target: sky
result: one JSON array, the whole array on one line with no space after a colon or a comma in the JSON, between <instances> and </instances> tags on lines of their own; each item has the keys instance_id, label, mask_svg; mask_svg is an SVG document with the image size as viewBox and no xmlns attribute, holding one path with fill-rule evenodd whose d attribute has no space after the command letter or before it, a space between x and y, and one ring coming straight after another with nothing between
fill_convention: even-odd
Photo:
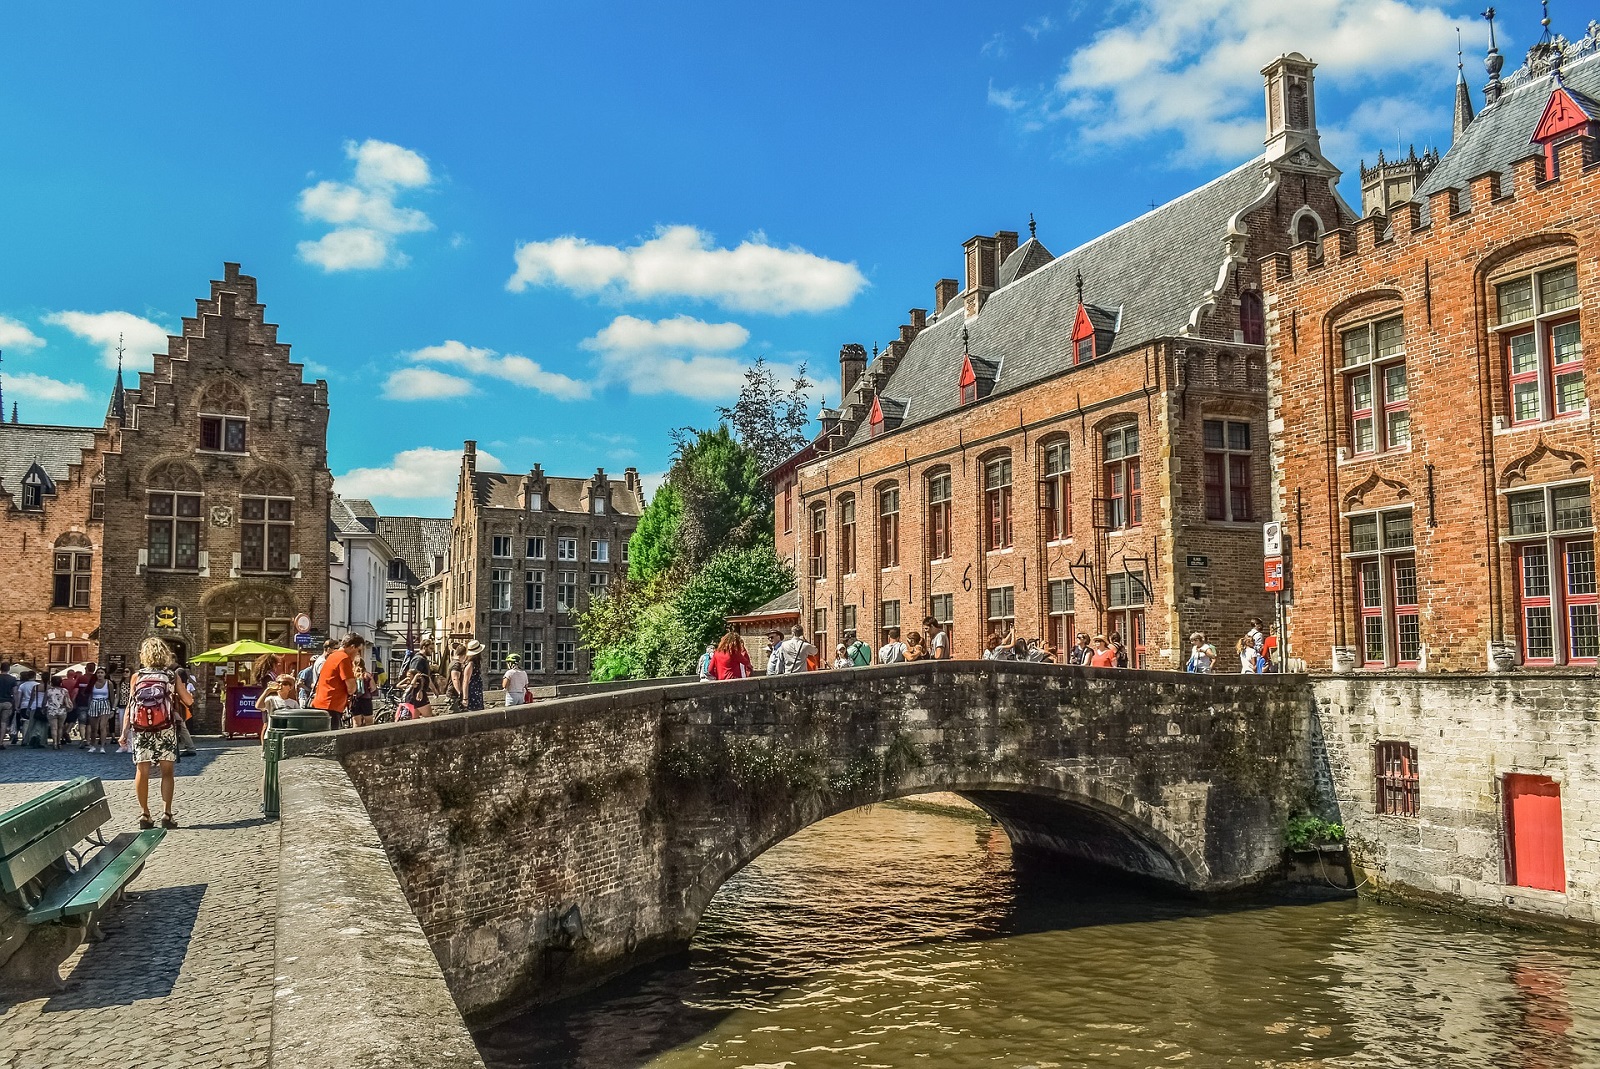
<instances>
[{"instance_id":1,"label":"sky","mask_svg":"<svg viewBox=\"0 0 1600 1069\"><path fill-rule=\"evenodd\" d=\"M308 377L330 382L329 464L341 493L371 498L385 514L449 515L463 439L479 442L480 468L580 476L632 466L655 478L669 465L674 428L712 425L758 356L788 374L804 364L819 383L818 404L838 401L838 347L887 343L912 307L930 308L937 279L961 275L961 243L972 234L1025 229L1032 212L1042 242L1058 255L1259 153L1264 130L1260 67L1292 49L1314 58L1324 151L1347 173L1341 191L1359 204L1358 161L1398 147L1448 146L1459 26L1477 103L1487 29L1474 10L1398 0L1113 0L1109 3L740 3L387 3L7 5L0 15L0 383L24 423L88 424L102 420L122 336L129 373L144 369L230 260L240 262ZM1501 3L1498 36L1511 68L1538 32L1536 3Z\"/></svg>"}]
</instances>

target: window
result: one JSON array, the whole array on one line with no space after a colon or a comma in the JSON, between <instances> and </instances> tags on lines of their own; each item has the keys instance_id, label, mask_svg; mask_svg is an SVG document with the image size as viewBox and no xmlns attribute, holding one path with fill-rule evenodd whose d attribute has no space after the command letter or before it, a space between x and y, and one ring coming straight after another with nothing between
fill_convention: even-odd
<instances>
[{"instance_id":1,"label":"window","mask_svg":"<svg viewBox=\"0 0 1600 1069\"><path fill-rule=\"evenodd\" d=\"M1341 366L1345 372L1351 454L1360 455L1409 448L1411 437L1403 317L1396 315L1341 332Z\"/></svg>"},{"instance_id":2,"label":"window","mask_svg":"<svg viewBox=\"0 0 1600 1069\"><path fill-rule=\"evenodd\" d=\"M888 631L891 627L896 628L901 626L900 600L885 600L880 603L879 614L879 625L883 641L887 641Z\"/></svg>"},{"instance_id":3,"label":"window","mask_svg":"<svg viewBox=\"0 0 1600 1069\"><path fill-rule=\"evenodd\" d=\"M556 607L557 612L573 612L577 606L577 571L562 571L558 573Z\"/></svg>"},{"instance_id":4,"label":"window","mask_svg":"<svg viewBox=\"0 0 1600 1069\"><path fill-rule=\"evenodd\" d=\"M950 642L950 651L953 656L954 642L952 631L954 620L954 594L934 594L929 597L929 614L940 623Z\"/></svg>"},{"instance_id":5,"label":"window","mask_svg":"<svg viewBox=\"0 0 1600 1069\"><path fill-rule=\"evenodd\" d=\"M1216 420L1205 420L1203 425L1204 439L1204 493L1206 518L1211 520L1243 522L1253 519L1251 484L1251 445L1250 426L1248 422Z\"/></svg>"},{"instance_id":6,"label":"window","mask_svg":"<svg viewBox=\"0 0 1600 1069\"><path fill-rule=\"evenodd\" d=\"M511 544L512 540L510 536L496 535L491 538L491 555L495 558L508 558L512 557Z\"/></svg>"},{"instance_id":7,"label":"window","mask_svg":"<svg viewBox=\"0 0 1600 1069\"><path fill-rule=\"evenodd\" d=\"M929 476L927 481L928 493L928 534L929 560L949 559L952 554L952 483L949 471L944 471Z\"/></svg>"},{"instance_id":8,"label":"window","mask_svg":"<svg viewBox=\"0 0 1600 1069\"><path fill-rule=\"evenodd\" d=\"M856 572L856 538L855 497L847 496L840 499L839 506L839 542L841 573L847 576Z\"/></svg>"},{"instance_id":9,"label":"window","mask_svg":"<svg viewBox=\"0 0 1600 1069\"><path fill-rule=\"evenodd\" d=\"M962 405L974 404L978 398L978 389L975 377L968 381L959 382L960 401Z\"/></svg>"},{"instance_id":10,"label":"window","mask_svg":"<svg viewBox=\"0 0 1600 1069\"><path fill-rule=\"evenodd\" d=\"M620 541L620 560L622 564L627 565L629 558L629 548L631 539L631 535L630 538L625 538Z\"/></svg>"},{"instance_id":11,"label":"window","mask_svg":"<svg viewBox=\"0 0 1600 1069\"><path fill-rule=\"evenodd\" d=\"M528 571L525 575L525 611L540 612L544 611L544 571Z\"/></svg>"},{"instance_id":12,"label":"window","mask_svg":"<svg viewBox=\"0 0 1600 1069\"><path fill-rule=\"evenodd\" d=\"M148 566L152 568L182 570L196 570L199 566L199 549L201 496L197 494L166 492L149 493L147 501Z\"/></svg>"},{"instance_id":13,"label":"window","mask_svg":"<svg viewBox=\"0 0 1600 1069\"><path fill-rule=\"evenodd\" d=\"M574 561L578 559L577 539L572 537L560 537L558 541L558 561Z\"/></svg>"},{"instance_id":14,"label":"window","mask_svg":"<svg viewBox=\"0 0 1600 1069\"><path fill-rule=\"evenodd\" d=\"M900 497L898 487L889 487L879 491L879 544L878 551L880 568L892 568L899 566L899 525Z\"/></svg>"},{"instance_id":15,"label":"window","mask_svg":"<svg viewBox=\"0 0 1600 1069\"><path fill-rule=\"evenodd\" d=\"M1048 603L1048 642L1063 655L1073 644L1075 636L1073 583L1069 580L1050 580L1047 587Z\"/></svg>"},{"instance_id":16,"label":"window","mask_svg":"<svg viewBox=\"0 0 1600 1069\"><path fill-rule=\"evenodd\" d=\"M1421 653L1417 574L1414 551L1412 516L1409 508L1351 516L1348 520L1350 544L1349 557L1356 592L1363 663L1368 667L1403 666L1416 665Z\"/></svg>"},{"instance_id":17,"label":"window","mask_svg":"<svg viewBox=\"0 0 1600 1069\"><path fill-rule=\"evenodd\" d=\"M390 597L386 599L385 616L386 622L398 622L399 618L399 597Z\"/></svg>"},{"instance_id":18,"label":"window","mask_svg":"<svg viewBox=\"0 0 1600 1069\"><path fill-rule=\"evenodd\" d=\"M826 511L824 506L818 505L811 510L811 530L809 564L809 573L814 578L818 579L826 577Z\"/></svg>"},{"instance_id":19,"label":"window","mask_svg":"<svg viewBox=\"0 0 1600 1069\"><path fill-rule=\"evenodd\" d=\"M1142 519L1139 440L1138 426L1132 424L1106 431L1104 435L1104 458L1105 524L1108 529L1117 530L1141 525Z\"/></svg>"},{"instance_id":20,"label":"window","mask_svg":"<svg viewBox=\"0 0 1600 1069\"><path fill-rule=\"evenodd\" d=\"M1048 541L1059 541L1070 537L1071 531L1070 515L1071 493L1070 468L1070 447L1066 439L1048 444L1044 449L1043 468L1044 475L1040 485L1041 526Z\"/></svg>"},{"instance_id":21,"label":"window","mask_svg":"<svg viewBox=\"0 0 1600 1069\"><path fill-rule=\"evenodd\" d=\"M1015 620L1014 586L990 587L986 592L988 633L1003 636L1012 630Z\"/></svg>"},{"instance_id":22,"label":"window","mask_svg":"<svg viewBox=\"0 0 1600 1069\"><path fill-rule=\"evenodd\" d=\"M1593 523L1588 483L1549 486L1508 495L1509 537L1514 546L1517 571L1516 589L1524 662L1528 664L1595 664L1600 652L1600 607L1597 602Z\"/></svg>"},{"instance_id":23,"label":"window","mask_svg":"<svg viewBox=\"0 0 1600 1069\"><path fill-rule=\"evenodd\" d=\"M285 498L241 497L241 570L247 572L285 573L289 571L293 529L292 520L293 500Z\"/></svg>"},{"instance_id":24,"label":"window","mask_svg":"<svg viewBox=\"0 0 1600 1069\"><path fill-rule=\"evenodd\" d=\"M1009 457L1002 457L987 462L984 469L986 550L993 551L1012 547L1013 542L1011 515L1012 481L1012 465Z\"/></svg>"},{"instance_id":25,"label":"window","mask_svg":"<svg viewBox=\"0 0 1600 1069\"><path fill-rule=\"evenodd\" d=\"M1565 875L1560 793L1560 785L1548 777L1534 775L1508 774L1503 777L1503 799L1506 833L1507 879L1510 884L1565 893Z\"/></svg>"},{"instance_id":26,"label":"window","mask_svg":"<svg viewBox=\"0 0 1600 1069\"><path fill-rule=\"evenodd\" d=\"M511 629L509 625L497 624L490 627L487 670L494 673L503 673L506 667L506 659L510 652Z\"/></svg>"},{"instance_id":27,"label":"window","mask_svg":"<svg viewBox=\"0 0 1600 1069\"><path fill-rule=\"evenodd\" d=\"M1259 293L1252 291L1241 293L1239 313L1241 335L1244 343L1254 345L1265 345L1265 322L1262 299Z\"/></svg>"},{"instance_id":28,"label":"window","mask_svg":"<svg viewBox=\"0 0 1600 1069\"><path fill-rule=\"evenodd\" d=\"M609 575L602 571L591 571L588 576L589 592L591 600L604 595L608 587Z\"/></svg>"},{"instance_id":29,"label":"window","mask_svg":"<svg viewBox=\"0 0 1600 1069\"><path fill-rule=\"evenodd\" d=\"M841 626L840 641L844 641L846 637L855 632L857 628L857 605L847 604L840 607L840 620Z\"/></svg>"},{"instance_id":30,"label":"window","mask_svg":"<svg viewBox=\"0 0 1600 1069\"><path fill-rule=\"evenodd\" d=\"M590 540L590 561L594 563L609 563L609 540Z\"/></svg>"},{"instance_id":31,"label":"window","mask_svg":"<svg viewBox=\"0 0 1600 1069\"><path fill-rule=\"evenodd\" d=\"M555 672L560 673L574 673L577 669L576 646L576 632L569 628L557 628L555 635Z\"/></svg>"},{"instance_id":32,"label":"window","mask_svg":"<svg viewBox=\"0 0 1600 1069\"><path fill-rule=\"evenodd\" d=\"M792 532L792 499L793 483L787 481L783 484L781 498L781 511L782 531L787 534Z\"/></svg>"},{"instance_id":33,"label":"window","mask_svg":"<svg viewBox=\"0 0 1600 1069\"><path fill-rule=\"evenodd\" d=\"M606 501L602 498L597 498L592 503L592 514L597 515L604 515L606 512Z\"/></svg>"},{"instance_id":34,"label":"window","mask_svg":"<svg viewBox=\"0 0 1600 1069\"><path fill-rule=\"evenodd\" d=\"M103 522L105 515L105 488L102 484L91 487L90 522Z\"/></svg>"},{"instance_id":35,"label":"window","mask_svg":"<svg viewBox=\"0 0 1600 1069\"><path fill-rule=\"evenodd\" d=\"M510 569L503 569L495 568L490 571L490 584L489 611L511 611L512 581L512 573Z\"/></svg>"},{"instance_id":36,"label":"window","mask_svg":"<svg viewBox=\"0 0 1600 1069\"><path fill-rule=\"evenodd\" d=\"M90 607L90 589L92 553L69 550L56 550L54 554L54 575L52 607L86 609Z\"/></svg>"},{"instance_id":37,"label":"window","mask_svg":"<svg viewBox=\"0 0 1600 1069\"><path fill-rule=\"evenodd\" d=\"M21 506L22 510L37 510L42 509L42 503L43 491L41 486L28 483L24 483L22 487Z\"/></svg>"},{"instance_id":38,"label":"window","mask_svg":"<svg viewBox=\"0 0 1600 1069\"><path fill-rule=\"evenodd\" d=\"M526 538L526 557L530 559L543 560L546 556L546 541L543 536Z\"/></svg>"},{"instance_id":39,"label":"window","mask_svg":"<svg viewBox=\"0 0 1600 1069\"><path fill-rule=\"evenodd\" d=\"M523 656L525 670L530 674L542 674L544 670L544 644L542 639L535 638L524 641Z\"/></svg>"},{"instance_id":40,"label":"window","mask_svg":"<svg viewBox=\"0 0 1600 1069\"><path fill-rule=\"evenodd\" d=\"M1575 265L1565 265L1496 284L1497 326L1505 353L1510 422L1520 424L1579 415L1586 407L1581 336L1576 311L1579 301Z\"/></svg>"},{"instance_id":41,"label":"window","mask_svg":"<svg viewBox=\"0 0 1600 1069\"><path fill-rule=\"evenodd\" d=\"M239 417L201 415L200 420L200 448L204 450L238 453L247 453L246 440L247 419Z\"/></svg>"},{"instance_id":42,"label":"window","mask_svg":"<svg viewBox=\"0 0 1600 1069\"><path fill-rule=\"evenodd\" d=\"M528 494L528 507L529 511L542 511L543 507L543 497L542 492L535 491Z\"/></svg>"},{"instance_id":43,"label":"window","mask_svg":"<svg viewBox=\"0 0 1600 1069\"><path fill-rule=\"evenodd\" d=\"M1147 585L1142 571L1125 571L1108 575L1107 625L1108 633L1123 637L1129 653L1129 668L1143 668L1145 661L1146 631L1144 607L1147 599Z\"/></svg>"},{"instance_id":44,"label":"window","mask_svg":"<svg viewBox=\"0 0 1600 1069\"><path fill-rule=\"evenodd\" d=\"M828 644L827 617L826 609L818 608L813 611L811 640L818 650L819 663L831 655L827 652L830 648Z\"/></svg>"},{"instance_id":45,"label":"window","mask_svg":"<svg viewBox=\"0 0 1600 1069\"><path fill-rule=\"evenodd\" d=\"M1078 339L1075 343L1075 352L1074 359L1076 364L1088 363L1094 359L1094 337L1092 333Z\"/></svg>"},{"instance_id":46,"label":"window","mask_svg":"<svg viewBox=\"0 0 1600 1069\"><path fill-rule=\"evenodd\" d=\"M1376 783L1376 812L1389 815L1418 816L1419 810L1418 769L1416 748L1404 742L1377 742L1374 747L1374 768Z\"/></svg>"}]
</instances>

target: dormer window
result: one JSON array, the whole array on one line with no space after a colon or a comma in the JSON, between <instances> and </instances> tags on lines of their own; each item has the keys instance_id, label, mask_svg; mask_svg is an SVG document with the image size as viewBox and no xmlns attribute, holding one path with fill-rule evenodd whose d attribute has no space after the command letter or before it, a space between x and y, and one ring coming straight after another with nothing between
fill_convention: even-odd
<instances>
[{"instance_id":1,"label":"dormer window","mask_svg":"<svg viewBox=\"0 0 1600 1069\"><path fill-rule=\"evenodd\" d=\"M1095 320L1090 314L1088 307L1080 303L1077 310L1072 334L1073 363L1079 365L1091 362L1098 356L1099 344L1097 337ZM1112 322L1108 317L1102 314L1102 318Z\"/></svg>"},{"instance_id":2,"label":"dormer window","mask_svg":"<svg viewBox=\"0 0 1600 1069\"><path fill-rule=\"evenodd\" d=\"M247 419L242 417L202 415L200 419L200 448L204 450L234 453L247 453Z\"/></svg>"},{"instance_id":3,"label":"dormer window","mask_svg":"<svg viewBox=\"0 0 1600 1069\"><path fill-rule=\"evenodd\" d=\"M528 500L528 511L542 511L543 507L543 496L541 492L534 491L529 493Z\"/></svg>"},{"instance_id":4,"label":"dormer window","mask_svg":"<svg viewBox=\"0 0 1600 1069\"><path fill-rule=\"evenodd\" d=\"M894 399L875 395L868 417L868 436L873 438L898 427L903 419L906 409L905 403Z\"/></svg>"},{"instance_id":5,"label":"dormer window","mask_svg":"<svg viewBox=\"0 0 1600 1069\"><path fill-rule=\"evenodd\" d=\"M604 515L606 512L606 501L602 498L597 498L592 503L592 511L594 515Z\"/></svg>"},{"instance_id":6,"label":"dormer window","mask_svg":"<svg viewBox=\"0 0 1600 1069\"><path fill-rule=\"evenodd\" d=\"M42 510L42 488L37 485L26 485L22 487L21 506L22 510Z\"/></svg>"},{"instance_id":7,"label":"dormer window","mask_svg":"<svg viewBox=\"0 0 1600 1069\"><path fill-rule=\"evenodd\" d=\"M1546 176L1553 179L1558 176L1558 150L1561 145L1581 136L1593 137L1600 128L1600 105L1580 95L1576 95L1564 85L1558 85L1549 98L1530 142L1544 150L1546 165Z\"/></svg>"},{"instance_id":8,"label":"dormer window","mask_svg":"<svg viewBox=\"0 0 1600 1069\"><path fill-rule=\"evenodd\" d=\"M962 368L958 380L958 388L961 405L968 405L988 396L992 389L998 374L998 365L969 353L964 356Z\"/></svg>"}]
</instances>

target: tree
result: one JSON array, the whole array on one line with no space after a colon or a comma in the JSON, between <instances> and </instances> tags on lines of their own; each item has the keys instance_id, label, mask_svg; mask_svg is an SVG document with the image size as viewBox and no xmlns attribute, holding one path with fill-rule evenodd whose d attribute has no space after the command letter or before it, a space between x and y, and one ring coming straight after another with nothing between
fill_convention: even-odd
<instances>
[{"instance_id":1,"label":"tree","mask_svg":"<svg viewBox=\"0 0 1600 1069\"><path fill-rule=\"evenodd\" d=\"M726 550L712 556L675 597L675 615L680 622L691 653L725 634L727 616L747 613L795 586L795 577L789 562L777 555L771 544L747 548Z\"/></svg>"},{"instance_id":2,"label":"tree","mask_svg":"<svg viewBox=\"0 0 1600 1069\"><path fill-rule=\"evenodd\" d=\"M800 364L787 389L780 388L776 372L761 356L746 372L744 385L734 406L718 408L720 419L728 425L739 442L755 453L761 472L771 471L805 444L808 439L810 392L815 385L808 379L806 365Z\"/></svg>"},{"instance_id":3,"label":"tree","mask_svg":"<svg viewBox=\"0 0 1600 1069\"><path fill-rule=\"evenodd\" d=\"M683 513L683 497L676 488L668 481L658 488L642 515L629 543L628 582L638 585L646 584L668 574L679 557L679 528Z\"/></svg>"},{"instance_id":4,"label":"tree","mask_svg":"<svg viewBox=\"0 0 1600 1069\"><path fill-rule=\"evenodd\" d=\"M761 463L755 452L735 439L726 424L714 430L703 430L681 438L677 455L667 480L682 497L682 513L677 529L677 562L687 573L696 570L714 554L726 548L744 548L772 542L772 502Z\"/></svg>"}]
</instances>

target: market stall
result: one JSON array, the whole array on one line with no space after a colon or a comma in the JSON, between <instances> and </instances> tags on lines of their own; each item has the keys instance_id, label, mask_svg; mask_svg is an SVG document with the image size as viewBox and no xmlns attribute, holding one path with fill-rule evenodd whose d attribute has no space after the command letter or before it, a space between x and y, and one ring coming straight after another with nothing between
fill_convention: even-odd
<instances>
[{"instance_id":1,"label":"market stall","mask_svg":"<svg viewBox=\"0 0 1600 1069\"><path fill-rule=\"evenodd\" d=\"M225 737L260 737L264 726L262 714L257 704L265 687L252 675L252 667L263 656L297 658L296 650L252 640L240 640L191 657L189 663L217 665L219 669L216 688L207 690L219 696L223 703L222 731Z\"/></svg>"}]
</instances>

